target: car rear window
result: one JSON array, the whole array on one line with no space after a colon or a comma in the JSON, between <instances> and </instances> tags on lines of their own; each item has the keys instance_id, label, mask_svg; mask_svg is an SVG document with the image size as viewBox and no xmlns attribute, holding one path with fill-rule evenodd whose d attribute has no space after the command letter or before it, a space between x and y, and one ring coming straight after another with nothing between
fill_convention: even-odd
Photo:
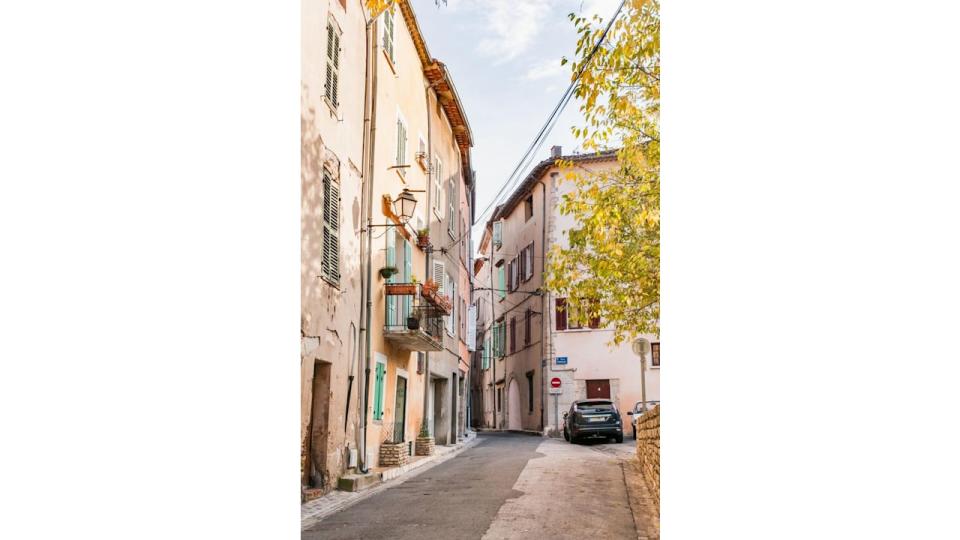
<instances>
[{"instance_id":1,"label":"car rear window","mask_svg":"<svg viewBox=\"0 0 960 540\"><path fill-rule=\"evenodd\" d=\"M612 402L595 402L591 403L581 403L577 405L577 410L583 412L612 412L616 410Z\"/></svg>"}]
</instances>

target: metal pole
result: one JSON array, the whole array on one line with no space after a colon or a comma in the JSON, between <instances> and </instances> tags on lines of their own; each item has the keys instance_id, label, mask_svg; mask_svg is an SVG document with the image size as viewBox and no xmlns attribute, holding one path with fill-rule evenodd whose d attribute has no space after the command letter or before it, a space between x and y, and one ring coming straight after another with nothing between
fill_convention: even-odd
<instances>
[{"instance_id":1,"label":"metal pole","mask_svg":"<svg viewBox=\"0 0 960 540\"><path fill-rule=\"evenodd\" d=\"M640 354L641 362L641 389L642 407L642 411L645 413L647 409L647 404L645 388L645 354Z\"/></svg>"}]
</instances>

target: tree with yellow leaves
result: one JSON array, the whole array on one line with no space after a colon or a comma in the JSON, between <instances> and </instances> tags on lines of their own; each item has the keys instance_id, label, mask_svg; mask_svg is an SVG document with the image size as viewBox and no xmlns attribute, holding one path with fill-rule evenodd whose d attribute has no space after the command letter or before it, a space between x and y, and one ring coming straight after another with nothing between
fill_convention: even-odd
<instances>
[{"instance_id":1,"label":"tree with yellow leaves","mask_svg":"<svg viewBox=\"0 0 960 540\"><path fill-rule=\"evenodd\" d=\"M564 181L574 182L574 189L561 200L560 212L574 216L576 226L568 231L569 247L553 246L546 267L546 287L567 299L571 312L584 325L597 316L614 329L613 342L619 344L642 333L659 334L660 255L659 137L660 39L659 0L626 0L604 37L606 23L598 16L588 18L570 14L579 36L572 68L574 76L583 70L573 89L585 122L572 130L586 151L592 152L617 147L618 168L592 173L573 168L571 163L560 163L566 170Z\"/></svg>"}]
</instances>

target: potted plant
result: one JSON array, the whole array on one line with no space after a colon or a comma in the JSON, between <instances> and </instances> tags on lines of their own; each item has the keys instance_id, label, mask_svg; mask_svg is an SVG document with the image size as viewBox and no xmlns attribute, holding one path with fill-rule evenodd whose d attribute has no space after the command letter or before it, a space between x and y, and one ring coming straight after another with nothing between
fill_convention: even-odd
<instances>
[{"instance_id":1,"label":"potted plant","mask_svg":"<svg viewBox=\"0 0 960 540\"><path fill-rule=\"evenodd\" d=\"M386 266L379 270L380 275L385 279L388 279L395 274L398 273L398 269L393 266Z\"/></svg>"},{"instance_id":2,"label":"potted plant","mask_svg":"<svg viewBox=\"0 0 960 540\"><path fill-rule=\"evenodd\" d=\"M422 424L416 439L415 448L416 448L415 453L419 456L428 456L434 453L435 442L429 431L429 426L425 423Z\"/></svg>"},{"instance_id":3,"label":"potted plant","mask_svg":"<svg viewBox=\"0 0 960 540\"><path fill-rule=\"evenodd\" d=\"M421 289L421 293L424 297L431 298L437 292L438 288L438 284L431 279L427 279L423 284Z\"/></svg>"},{"instance_id":4,"label":"potted plant","mask_svg":"<svg viewBox=\"0 0 960 540\"><path fill-rule=\"evenodd\" d=\"M418 317L412 314L407 317L407 328L410 330L418 330L420 326L420 321Z\"/></svg>"},{"instance_id":5,"label":"potted plant","mask_svg":"<svg viewBox=\"0 0 960 540\"><path fill-rule=\"evenodd\" d=\"M429 228L422 228L417 230L417 243L418 247L423 248L428 247L430 243L429 234Z\"/></svg>"},{"instance_id":6,"label":"potted plant","mask_svg":"<svg viewBox=\"0 0 960 540\"><path fill-rule=\"evenodd\" d=\"M387 283L385 287L387 295L395 295L412 296L416 294L417 290L417 285L413 283Z\"/></svg>"}]
</instances>

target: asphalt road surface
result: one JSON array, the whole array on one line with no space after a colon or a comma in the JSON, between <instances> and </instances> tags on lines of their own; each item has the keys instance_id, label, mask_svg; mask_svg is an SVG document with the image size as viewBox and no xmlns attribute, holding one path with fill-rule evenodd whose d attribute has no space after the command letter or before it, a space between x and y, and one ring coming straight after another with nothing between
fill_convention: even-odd
<instances>
[{"instance_id":1,"label":"asphalt road surface","mask_svg":"<svg viewBox=\"0 0 960 540\"><path fill-rule=\"evenodd\" d=\"M519 434L483 433L478 444L457 456L399 484L326 518L310 529L302 532L302 540L327 539L451 539L622 538L637 538L620 467L615 454L630 450L631 443L572 445L561 440Z\"/></svg>"}]
</instances>

